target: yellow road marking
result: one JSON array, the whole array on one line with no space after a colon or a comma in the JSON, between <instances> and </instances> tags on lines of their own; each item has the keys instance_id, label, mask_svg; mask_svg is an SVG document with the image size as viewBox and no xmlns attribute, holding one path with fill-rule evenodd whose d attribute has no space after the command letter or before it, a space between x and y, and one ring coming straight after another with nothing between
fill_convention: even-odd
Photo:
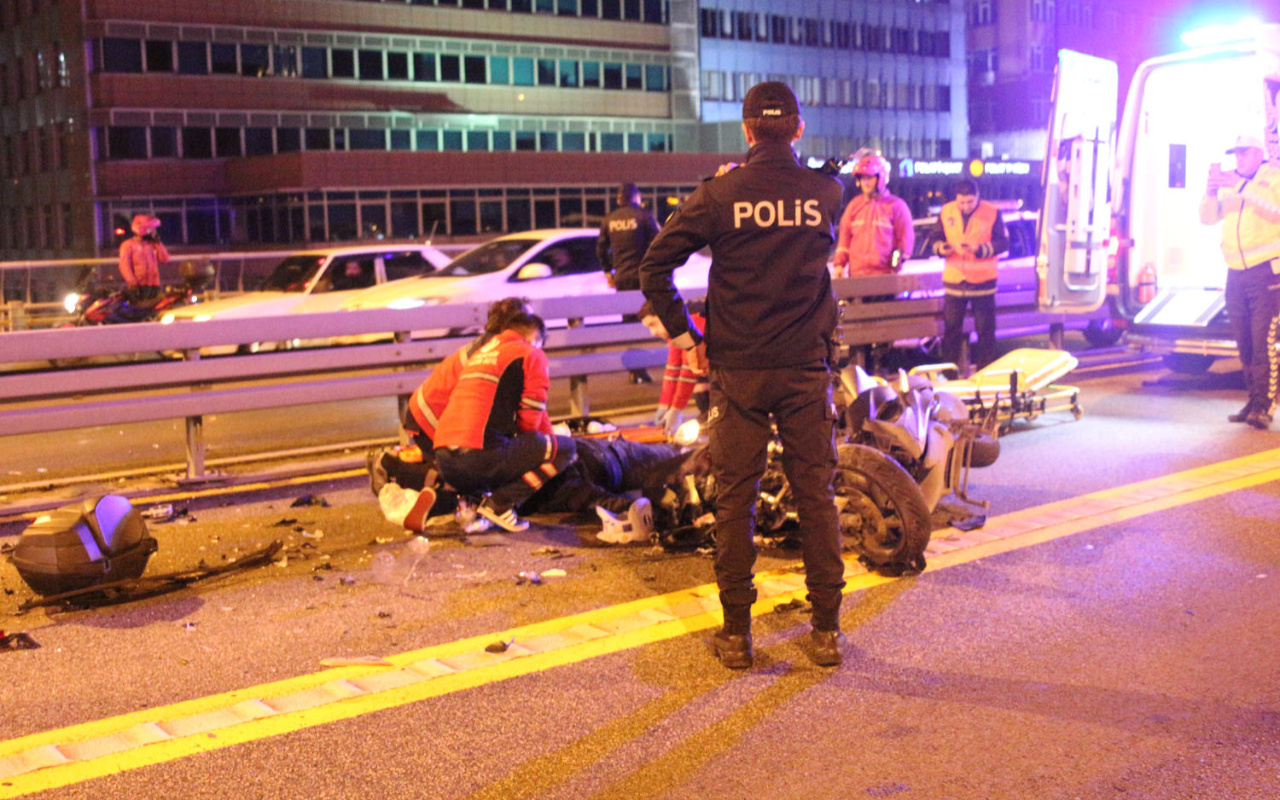
<instances>
[{"instance_id":1,"label":"yellow road marking","mask_svg":"<svg viewBox=\"0 0 1280 800\"><path fill-rule=\"evenodd\" d=\"M0 743L0 798L14 797L349 718L706 630L719 625L715 585L707 585L387 657L394 667L345 667L26 736ZM1280 449L994 517L979 532L939 531L930 549L930 572L1280 479ZM757 576L761 599L752 612L758 615L805 595L802 575L774 570ZM846 593L896 580L863 572L850 564ZM498 640L515 642L505 654L489 654L483 648Z\"/></svg>"}]
</instances>

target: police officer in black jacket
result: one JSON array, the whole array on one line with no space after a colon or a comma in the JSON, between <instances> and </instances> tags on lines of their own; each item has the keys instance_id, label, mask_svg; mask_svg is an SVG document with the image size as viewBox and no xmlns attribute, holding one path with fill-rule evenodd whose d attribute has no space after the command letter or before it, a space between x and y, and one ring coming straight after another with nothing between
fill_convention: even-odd
<instances>
[{"instance_id":1,"label":"police officer in black jacket","mask_svg":"<svg viewBox=\"0 0 1280 800\"><path fill-rule=\"evenodd\" d=\"M712 641L717 658L728 668L746 668L752 664L751 607L758 596L753 584L755 507L774 422L783 447L782 464L797 501L813 627L807 647L812 661L826 667L841 664L839 617L844 567L833 486L836 457L833 427L835 417L828 366L829 348L838 314L827 265L841 209L842 186L830 176L799 165L793 146L805 129L795 95L784 83L767 81L750 89L743 106L743 130L750 148L744 165L703 183L663 227L640 266L642 289L676 344L691 350L711 368L711 406L708 413L711 460L716 484L716 571L725 624ZM705 341L699 335L674 284L673 272L690 254L708 245L712 252L707 299Z\"/></svg>"},{"instance_id":2,"label":"police officer in black jacket","mask_svg":"<svg viewBox=\"0 0 1280 800\"><path fill-rule=\"evenodd\" d=\"M640 289L639 266L650 244L659 231L657 222L653 215L643 207L638 186L633 183L623 183L616 197L619 207L604 218L597 243L597 251L602 266L612 286L620 291Z\"/></svg>"}]
</instances>

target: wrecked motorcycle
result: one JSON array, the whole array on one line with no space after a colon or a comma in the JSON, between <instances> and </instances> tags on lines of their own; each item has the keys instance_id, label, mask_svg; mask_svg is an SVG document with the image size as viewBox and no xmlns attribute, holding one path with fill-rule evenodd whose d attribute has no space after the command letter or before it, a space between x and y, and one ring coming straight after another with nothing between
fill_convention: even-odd
<instances>
[{"instance_id":1,"label":"wrecked motorcycle","mask_svg":"<svg viewBox=\"0 0 1280 800\"><path fill-rule=\"evenodd\" d=\"M870 569L897 574L921 571L925 566L924 552L930 540L933 511L948 491L969 504L986 506L967 497L968 468L993 464L1000 449L988 425L972 423L963 401L951 394L935 390L927 378L900 373L895 384L870 377L859 366L844 367L835 377L833 397L840 415L834 486L843 540ZM665 547L711 545L715 488L705 447L692 455L655 508ZM770 447L757 507L756 528L763 541L793 547L799 526L793 495L782 467L780 442L775 439ZM697 434L681 431L685 439Z\"/></svg>"}]
</instances>

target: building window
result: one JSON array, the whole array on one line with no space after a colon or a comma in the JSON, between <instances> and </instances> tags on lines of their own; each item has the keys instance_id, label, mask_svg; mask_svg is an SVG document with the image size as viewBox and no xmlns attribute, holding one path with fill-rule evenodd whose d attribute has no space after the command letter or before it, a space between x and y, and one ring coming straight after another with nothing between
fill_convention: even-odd
<instances>
[{"instance_id":1,"label":"building window","mask_svg":"<svg viewBox=\"0 0 1280 800\"><path fill-rule=\"evenodd\" d=\"M240 47L240 74L250 77L264 77L269 75L271 70L270 59L270 49L265 45L253 45L245 44Z\"/></svg>"},{"instance_id":2,"label":"building window","mask_svg":"<svg viewBox=\"0 0 1280 800\"><path fill-rule=\"evenodd\" d=\"M103 72L116 73L139 73L143 71L142 51L141 42L134 39L104 38L101 42L101 68Z\"/></svg>"},{"instance_id":3,"label":"building window","mask_svg":"<svg viewBox=\"0 0 1280 800\"><path fill-rule=\"evenodd\" d=\"M110 126L107 131L108 157L113 160L147 159L148 155L147 150L147 131L145 127L127 126Z\"/></svg>"},{"instance_id":4,"label":"building window","mask_svg":"<svg viewBox=\"0 0 1280 800\"><path fill-rule=\"evenodd\" d=\"M204 127L183 127L182 132L182 154L184 158L193 159L207 159L213 157L213 142L211 129Z\"/></svg>"},{"instance_id":5,"label":"building window","mask_svg":"<svg viewBox=\"0 0 1280 800\"><path fill-rule=\"evenodd\" d=\"M326 49L314 47L303 47L302 52L302 77L313 79L324 79L328 77L328 54Z\"/></svg>"},{"instance_id":6,"label":"building window","mask_svg":"<svg viewBox=\"0 0 1280 800\"><path fill-rule=\"evenodd\" d=\"M521 86L531 86L535 85L535 78L534 61L530 58L514 58L512 63L513 71L513 84Z\"/></svg>"},{"instance_id":7,"label":"building window","mask_svg":"<svg viewBox=\"0 0 1280 800\"><path fill-rule=\"evenodd\" d=\"M348 135L349 149L354 150L387 150L385 130L379 129L351 129Z\"/></svg>"},{"instance_id":8,"label":"building window","mask_svg":"<svg viewBox=\"0 0 1280 800\"><path fill-rule=\"evenodd\" d=\"M349 49L334 48L329 51L330 61L330 76L334 78L356 78L356 71L355 52Z\"/></svg>"},{"instance_id":9,"label":"building window","mask_svg":"<svg viewBox=\"0 0 1280 800\"><path fill-rule=\"evenodd\" d=\"M216 74L222 74L233 75L238 74L238 70L236 46L232 44L210 43L210 57L211 73Z\"/></svg>"},{"instance_id":10,"label":"building window","mask_svg":"<svg viewBox=\"0 0 1280 800\"><path fill-rule=\"evenodd\" d=\"M150 132L151 158L175 158L179 156L177 134L177 128L170 126L152 126Z\"/></svg>"},{"instance_id":11,"label":"building window","mask_svg":"<svg viewBox=\"0 0 1280 800\"><path fill-rule=\"evenodd\" d=\"M364 80L372 80L381 81L386 79L382 51L376 50L367 50L361 49L358 54L359 79Z\"/></svg>"},{"instance_id":12,"label":"building window","mask_svg":"<svg viewBox=\"0 0 1280 800\"><path fill-rule=\"evenodd\" d=\"M413 55L413 80L421 82L433 82L437 80L436 57L434 53L429 53L415 52Z\"/></svg>"},{"instance_id":13,"label":"building window","mask_svg":"<svg viewBox=\"0 0 1280 800\"><path fill-rule=\"evenodd\" d=\"M387 52L386 56L387 78L393 80L408 80L410 75L409 70L409 61L408 54L404 52Z\"/></svg>"},{"instance_id":14,"label":"building window","mask_svg":"<svg viewBox=\"0 0 1280 800\"><path fill-rule=\"evenodd\" d=\"M144 49L146 64L146 71L151 72L172 72L175 67L172 42L166 41L147 40L144 44Z\"/></svg>"}]
</instances>

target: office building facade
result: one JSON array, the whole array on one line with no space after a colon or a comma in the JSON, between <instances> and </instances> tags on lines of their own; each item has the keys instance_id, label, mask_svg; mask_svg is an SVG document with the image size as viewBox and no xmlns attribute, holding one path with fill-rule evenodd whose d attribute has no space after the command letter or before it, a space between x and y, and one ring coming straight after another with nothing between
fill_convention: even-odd
<instances>
[{"instance_id":1,"label":"office building facade","mask_svg":"<svg viewBox=\"0 0 1280 800\"><path fill-rule=\"evenodd\" d=\"M136 212L160 217L162 239L176 247L203 250L266 247L366 238L475 237L532 228L589 224L605 214L617 183L636 180L661 218L721 161L741 153L743 142L737 120L743 91L753 81L779 77L793 83L806 106L808 154L841 155L860 145L880 146L892 157L964 152L963 10L941 2L809 2L789 5L783 17L763 3L660 0L224 0L215 4L136 0L3 0L0 6L0 256L8 260L113 254L119 229ZM737 22L750 17L752 41L709 34L707 10Z\"/></svg>"}]
</instances>

